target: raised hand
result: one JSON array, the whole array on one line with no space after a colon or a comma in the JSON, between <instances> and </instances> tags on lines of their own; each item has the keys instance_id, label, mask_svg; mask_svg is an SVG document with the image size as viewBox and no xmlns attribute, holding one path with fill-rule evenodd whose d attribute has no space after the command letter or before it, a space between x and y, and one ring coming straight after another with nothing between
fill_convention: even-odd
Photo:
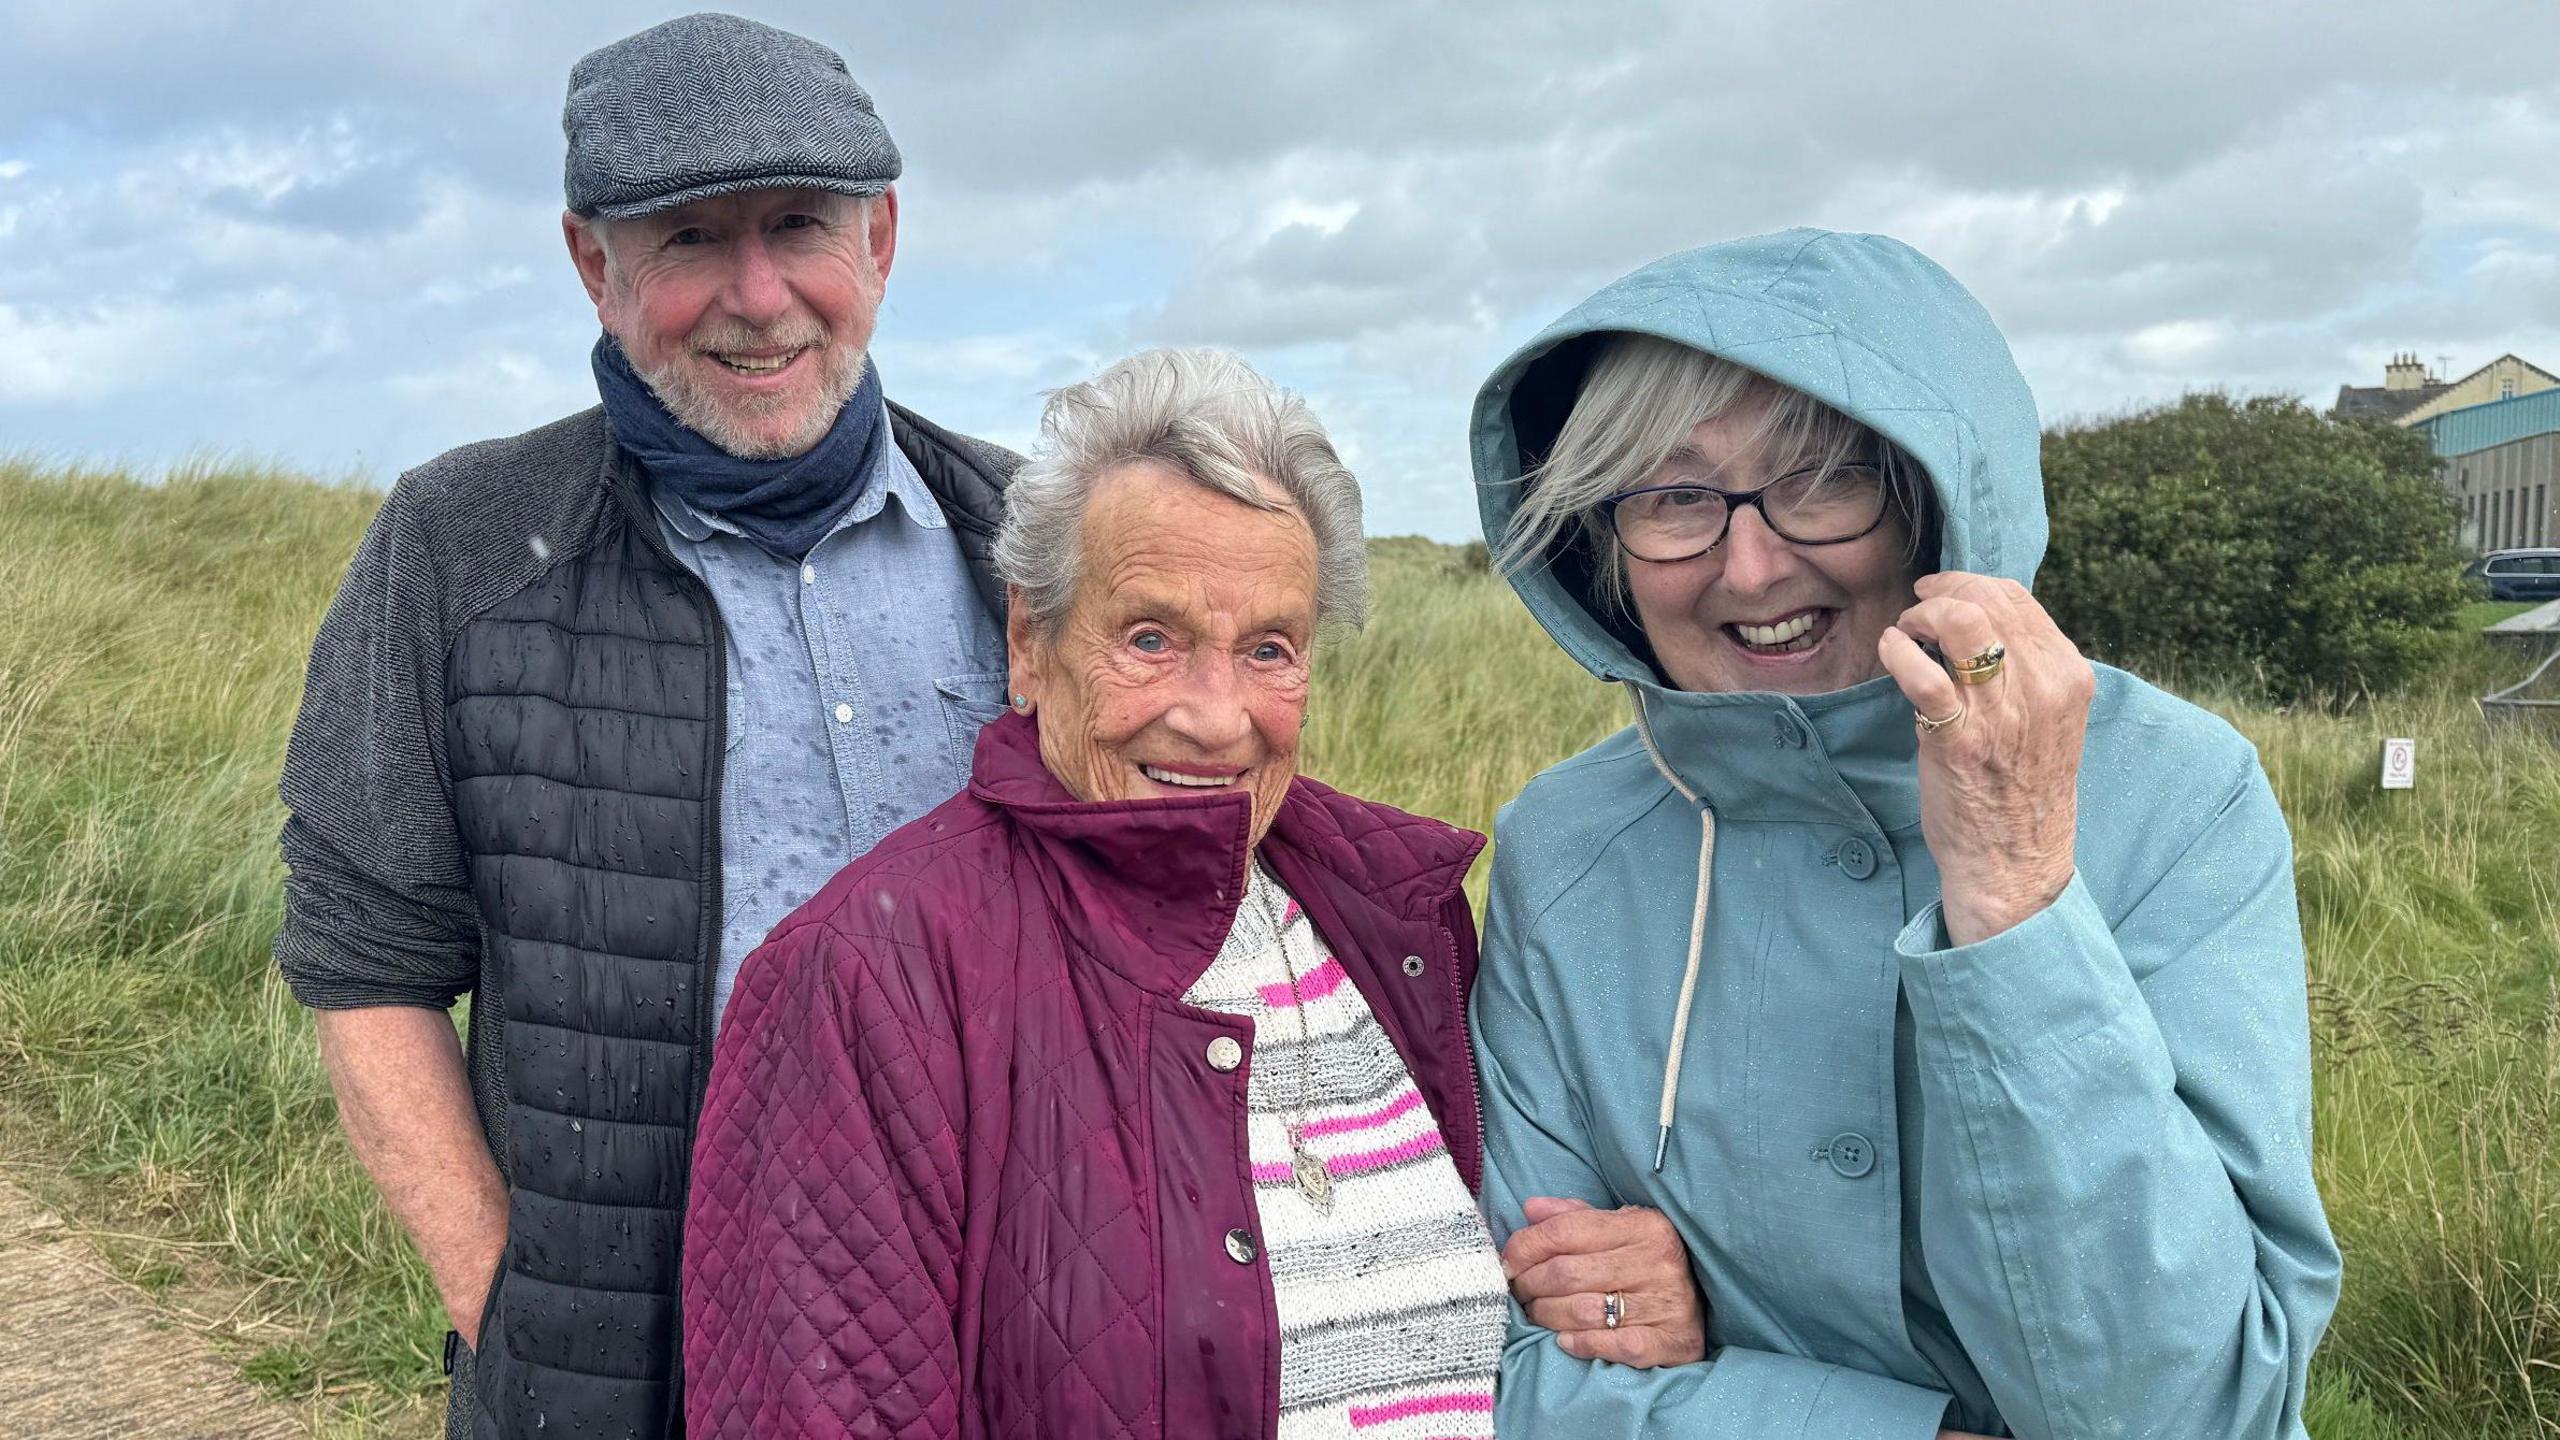
<instances>
[{"instance_id":1,"label":"raised hand","mask_svg":"<svg viewBox=\"0 0 2560 1440\"><path fill-rule=\"evenodd\" d=\"M2017 582L1958 571L1922 577L1915 586L1919 600L1879 637L1879 658L1916 709L1921 730L1918 761L1924 837L1940 871L1946 929L1952 944L1972 944L2002 932L2048 907L2074 874L2077 776L2096 678L2090 665L2037 601ZM1975 666L1980 683L1965 683L1957 673L1999 648L1997 665ZM1921 648L1933 642L1949 662L1943 666Z\"/></svg>"}]
</instances>

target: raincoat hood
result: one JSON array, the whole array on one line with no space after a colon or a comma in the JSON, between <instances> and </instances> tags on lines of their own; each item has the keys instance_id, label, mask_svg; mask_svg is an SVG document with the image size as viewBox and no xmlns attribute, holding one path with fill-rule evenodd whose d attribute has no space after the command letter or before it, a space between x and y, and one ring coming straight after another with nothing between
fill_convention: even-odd
<instances>
[{"instance_id":1,"label":"raincoat hood","mask_svg":"<svg viewBox=\"0 0 2560 1440\"><path fill-rule=\"evenodd\" d=\"M1989 315L1950 275L1906 245L1881 237L1795 229L1672 255L1611 284L1544 330L1491 376L1475 404L1472 449L1487 542L1499 551L1524 494L1523 474L1545 459L1599 349L1613 334L1646 333L1702 350L1815 397L1896 442L1923 465L1939 501L1940 567L2031 580L2047 539L2033 398ZM1660 1084L1655 1169L1661 1168L1677 1122L1677 1092L1709 925L1718 818L1914 829L1920 817L1911 708L1893 680L1883 675L1823 696L1671 689L1636 649L1643 641L1631 621L1594 611L1588 586L1593 560L1573 526L1544 558L1516 568L1510 579L1533 615L1577 662L1603 680L1625 684L1634 703L1635 732L1652 766L1699 818L1686 962ZM1770 763L1771 746L1810 765Z\"/></svg>"},{"instance_id":2,"label":"raincoat hood","mask_svg":"<svg viewBox=\"0 0 2560 1440\"><path fill-rule=\"evenodd\" d=\"M1951 275L1904 243L1878 236L1795 229L1674 254L1613 282L1545 328L1498 368L1479 392L1471 421L1471 452L1485 538L1498 550L1524 497L1522 475L1552 447L1600 344L1616 333L1647 333L1715 355L1815 397L1884 435L1924 464L1940 506L1942 542L1938 565L2032 582L2048 537L2039 465L2039 425L2031 393L1988 313ZM1603 680L1636 682L1661 692L1652 668L1587 600L1588 563L1568 536L1549 563L1523 566L1511 581L1532 614L1576 661Z\"/></svg>"}]
</instances>

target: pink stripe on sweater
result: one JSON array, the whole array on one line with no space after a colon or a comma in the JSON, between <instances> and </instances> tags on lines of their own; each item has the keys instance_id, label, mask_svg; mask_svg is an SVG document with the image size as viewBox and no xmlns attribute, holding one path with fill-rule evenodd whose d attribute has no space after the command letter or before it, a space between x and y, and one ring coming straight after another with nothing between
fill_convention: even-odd
<instances>
[{"instance_id":1,"label":"pink stripe on sweater","mask_svg":"<svg viewBox=\"0 0 2560 1440\"><path fill-rule=\"evenodd\" d=\"M1313 1121L1305 1126L1304 1133L1309 1136L1327 1136L1374 1128L1407 1114L1423 1103L1417 1089L1408 1088L1385 1105L1372 1111Z\"/></svg>"},{"instance_id":2,"label":"pink stripe on sweater","mask_svg":"<svg viewBox=\"0 0 2560 1440\"><path fill-rule=\"evenodd\" d=\"M1328 1174L1340 1177L1393 1166L1439 1153L1444 1147L1442 1137L1435 1128L1393 1146L1325 1158ZM1277 1182L1292 1179L1293 1172L1289 1161L1255 1164L1250 1172L1255 1182Z\"/></svg>"},{"instance_id":3,"label":"pink stripe on sweater","mask_svg":"<svg viewBox=\"0 0 2560 1440\"><path fill-rule=\"evenodd\" d=\"M1301 996L1306 1002L1329 996L1345 981L1346 975L1338 960L1329 957L1319 965L1300 978L1294 990L1286 983L1267 984L1259 987L1259 996L1265 1005L1274 1008L1291 1008L1299 1003Z\"/></svg>"},{"instance_id":4,"label":"pink stripe on sweater","mask_svg":"<svg viewBox=\"0 0 2560 1440\"><path fill-rule=\"evenodd\" d=\"M1495 1398L1489 1390L1419 1395L1372 1405L1353 1405L1348 1412L1354 1428L1368 1428L1420 1415L1492 1413Z\"/></svg>"}]
</instances>

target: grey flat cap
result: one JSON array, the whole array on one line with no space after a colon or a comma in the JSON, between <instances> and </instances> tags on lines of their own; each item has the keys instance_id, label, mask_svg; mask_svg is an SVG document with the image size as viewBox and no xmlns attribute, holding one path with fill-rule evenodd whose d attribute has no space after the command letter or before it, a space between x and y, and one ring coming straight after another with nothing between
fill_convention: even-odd
<instances>
[{"instance_id":1,"label":"grey flat cap","mask_svg":"<svg viewBox=\"0 0 2560 1440\"><path fill-rule=\"evenodd\" d=\"M582 215L625 219L752 188L810 188L855 195L878 195L902 172L900 155L866 95L835 51L807 39L739 16L705 12L665 22L587 54L572 70L563 118L567 144L565 186L568 209Z\"/></svg>"}]
</instances>

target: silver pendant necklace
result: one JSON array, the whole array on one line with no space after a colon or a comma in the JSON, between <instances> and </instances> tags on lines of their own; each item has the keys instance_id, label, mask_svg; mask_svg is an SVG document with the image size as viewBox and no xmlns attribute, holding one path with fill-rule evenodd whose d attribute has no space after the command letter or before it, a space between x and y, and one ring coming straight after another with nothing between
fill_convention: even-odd
<instances>
[{"instance_id":1,"label":"silver pendant necklace","mask_svg":"<svg viewBox=\"0 0 2560 1440\"><path fill-rule=\"evenodd\" d=\"M1320 1214L1330 1213L1333 1180L1323 1160L1308 1147L1305 1131L1312 1090L1312 1044L1299 973L1289 952L1279 896L1280 887L1263 874L1262 907L1286 973L1300 1042L1295 1105L1283 1121L1291 1156L1291 1172L1300 1195Z\"/></svg>"}]
</instances>

